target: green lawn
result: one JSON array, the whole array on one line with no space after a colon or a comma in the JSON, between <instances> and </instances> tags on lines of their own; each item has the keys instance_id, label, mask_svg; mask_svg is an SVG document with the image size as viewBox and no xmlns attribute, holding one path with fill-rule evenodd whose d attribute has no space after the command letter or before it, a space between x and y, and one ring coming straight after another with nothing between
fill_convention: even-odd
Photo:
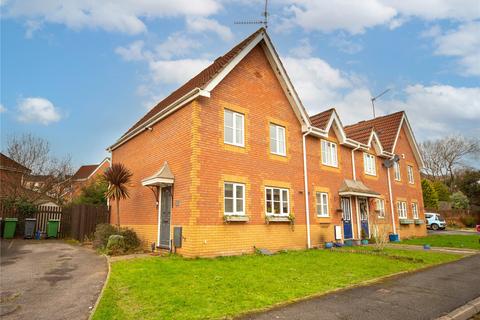
<instances>
[{"instance_id":1,"label":"green lawn","mask_svg":"<svg viewBox=\"0 0 480 320\"><path fill-rule=\"evenodd\" d=\"M475 234L470 235L431 235L424 237L418 238L414 238L401 241L400 244L419 245L429 244L433 247L444 247L463 248L467 248L480 250L480 241L479 243L480 236Z\"/></svg>"},{"instance_id":2,"label":"green lawn","mask_svg":"<svg viewBox=\"0 0 480 320\"><path fill-rule=\"evenodd\" d=\"M282 253L271 256L250 255L209 259L185 259L173 256L166 258L155 257L114 262L109 282L93 319L215 319L234 316L245 312L264 308L310 295L317 294L344 287L397 272L418 269L426 266L454 260L461 256L435 252L407 251L387 249L389 255L415 257L415 261L398 260L392 257L344 252L332 252L325 250L316 250Z\"/></svg>"}]
</instances>

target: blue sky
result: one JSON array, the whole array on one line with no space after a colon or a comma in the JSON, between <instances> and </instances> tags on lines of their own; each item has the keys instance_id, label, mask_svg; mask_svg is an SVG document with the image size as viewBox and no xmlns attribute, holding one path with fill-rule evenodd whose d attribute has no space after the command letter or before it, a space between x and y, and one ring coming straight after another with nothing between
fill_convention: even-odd
<instances>
[{"instance_id":1,"label":"blue sky","mask_svg":"<svg viewBox=\"0 0 480 320\"><path fill-rule=\"evenodd\" d=\"M259 18L264 1L229 0L165 1L142 0L120 1L5 0L1 2L1 83L0 110L2 147L10 134L32 133L49 140L56 156L70 154L75 165L100 162L107 154L105 148L110 145L157 102L208 64L258 28L254 25L235 25L232 21ZM436 138L449 134L480 136L480 5L477 0L434 0L416 1L376 0L354 1L271 0L269 33L304 104L312 115L335 105L345 125L371 117L370 97L388 88L392 89L377 102L378 114L386 114L400 110L406 110L419 141Z\"/></svg>"}]
</instances>

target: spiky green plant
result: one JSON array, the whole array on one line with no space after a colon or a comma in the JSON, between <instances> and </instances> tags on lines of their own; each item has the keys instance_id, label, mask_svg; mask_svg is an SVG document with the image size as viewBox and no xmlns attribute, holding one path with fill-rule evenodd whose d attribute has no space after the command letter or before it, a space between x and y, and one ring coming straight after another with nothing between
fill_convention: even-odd
<instances>
[{"instance_id":1,"label":"spiky green plant","mask_svg":"<svg viewBox=\"0 0 480 320\"><path fill-rule=\"evenodd\" d=\"M117 227L120 228L120 212L119 203L120 199L124 199L129 198L128 185L131 180L132 174L123 164L119 163L115 163L110 167L105 170L104 175L105 180L109 183L107 190L105 193L106 198L115 200L116 204L117 222Z\"/></svg>"}]
</instances>

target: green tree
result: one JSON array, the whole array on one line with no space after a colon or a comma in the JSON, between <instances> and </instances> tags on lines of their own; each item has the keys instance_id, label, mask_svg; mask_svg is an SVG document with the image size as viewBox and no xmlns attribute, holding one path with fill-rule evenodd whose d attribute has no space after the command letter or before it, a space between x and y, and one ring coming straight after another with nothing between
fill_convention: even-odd
<instances>
[{"instance_id":1,"label":"green tree","mask_svg":"<svg viewBox=\"0 0 480 320\"><path fill-rule=\"evenodd\" d=\"M104 178L108 183L108 187L105 196L107 199L111 199L115 200L116 204L117 222L117 227L120 228L120 208L119 203L120 199L124 199L129 198L128 185L131 180L132 174L123 164L119 163L115 163L104 172Z\"/></svg>"},{"instance_id":2,"label":"green tree","mask_svg":"<svg viewBox=\"0 0 480 320\"><path fill-rule=\"evenodd\" d=\"M74 201L74 203L79 204L92 204L97 205L102 204L106 205L107 201L105 195L108 188L108 183L103 179L97 179L97 180L82 188L80 194Z\"/></svg>"},{"instance_id":3,"label":"green tree","mask_svg":"<svg viewBox=\"0 0 480 320\"><path fill-rule=\"evenodd\" d=\"M438 195L433 186L431 182L427 179L423 179L421 183L422 187L424 206L427 208L437 209L438 207Z\"/></svg>"},{"instance_id":4,"label":"green tree","mask_svg":"<svg viewBox=\"0 0 480 320\"><path fill-rule=\"evenodd\" d=\"M469 200L467 196L460 191L456 192L451 195L452 204L452 207L455 209L468 209L469 207Z\"/></svg>"},{"instance_id":5,"label":"green tree","mask_svg":"<svg viewBox=\"0 0 480 320\"><path fill-rule=\"evenodd\" d=\"M450 192L447 186L441 181L435 181L432 183L433 187L437 193L439 202L440 201L450 201Z\"/></svg>"},{"instance_id":6,"label":"green tree","mask_svg":"<svg viewBox=\"0 0 480 320\"><path fill-rule=\"evenodd\" d=\"M480 170L467 169L461 173L456 183L458 188L469 198L470 204L480 206Z\"/></svg>"}]
</instances>

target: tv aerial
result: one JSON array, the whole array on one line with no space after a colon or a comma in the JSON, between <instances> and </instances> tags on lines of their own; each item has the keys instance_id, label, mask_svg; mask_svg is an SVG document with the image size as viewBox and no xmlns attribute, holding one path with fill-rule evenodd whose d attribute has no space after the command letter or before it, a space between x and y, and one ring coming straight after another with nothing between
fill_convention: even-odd
<instances>
[{"instance_id":1,"label":"tv aerial","mask_svg":"<svg viewBox=\"0 0 480 320\"><path fill-rule=\"evenodd\" d=\"M265 3L264 10L261 14L261 16L264 18L261 20L249 20L239 21L235 21L234 24L259 24L264 26L266 30L268 27L268 15L269 17L268 8L268 0L265 0Z\"/></svg>"},{"instance_id":2,"label":"tv aerial","mask_svg":"<svg viewBox=\"0 0 480 320\"><path fill-rule=\"evenodd\" d=\"M392 89L388 88L387 89L383 91L383 92L376 96L371 98L372 108L373 114L373 118L377 117L376 116L375 110L375 106L374 102L379 98L385 94Z\"/></svg>"}]
</instances>

